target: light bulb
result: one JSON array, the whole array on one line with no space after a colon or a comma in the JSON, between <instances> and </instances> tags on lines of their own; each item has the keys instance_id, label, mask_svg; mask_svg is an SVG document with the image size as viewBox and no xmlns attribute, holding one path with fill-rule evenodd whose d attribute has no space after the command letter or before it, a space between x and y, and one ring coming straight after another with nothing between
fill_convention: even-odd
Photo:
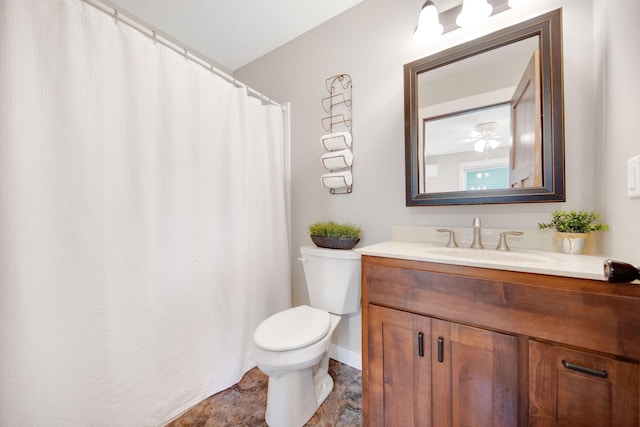
<instances>
[{"instance_id":1,"label":"light bulb","mask_svg":"<svg viewBox=\"0 0 640 427\"><path fill-rule=\"evenodd\" d=\"M443 33L443 27L439 22L437 9L431 0L427 0L423 6L419 15L418 24L413 36L415 41L424 43L436 38Z\"/></svg>"},{"instance_id":2,"label":"light bulb","mask_svg":"<svg viewBox=\"0 0 640 427\"><path fill-rule=\"evenodd\" d=\"M469 27L477 25L481 23L492 14L493 8L486 0L464 0L461 12L456 19L456 24L460 27Z\"/></svg>"}]
</instances>

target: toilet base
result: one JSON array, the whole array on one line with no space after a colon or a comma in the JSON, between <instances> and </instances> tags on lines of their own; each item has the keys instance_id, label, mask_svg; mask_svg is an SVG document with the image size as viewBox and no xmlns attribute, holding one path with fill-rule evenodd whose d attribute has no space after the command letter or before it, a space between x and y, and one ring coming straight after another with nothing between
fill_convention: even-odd
<instances>
[{"instance_id":1,"label":"toilet base","mask_svg":"<svg viewBox=\"0 0 640 427\"><path fill-rule=\"evenodd\" d=\"M318 408L326 399L334 388L334 381L328 373L328 355L326 355L320 363L314 367L292 372L278 377L269 377L268 383L267 404L265 419L269 427L301 427L314 415Z\"/></svg>"},{"instance_id":2,"label":"toilet base","mask_svg":"<svg viewBox=\"0 0 640 427\"><path fill-rule=\"evenodd\" d=\"M317 398L317 405L316 410L326 399L332 391L334 386L334 382L331 376L327 373L321 382L315 385L315 394Z\"/></svg>"}]
</instances>

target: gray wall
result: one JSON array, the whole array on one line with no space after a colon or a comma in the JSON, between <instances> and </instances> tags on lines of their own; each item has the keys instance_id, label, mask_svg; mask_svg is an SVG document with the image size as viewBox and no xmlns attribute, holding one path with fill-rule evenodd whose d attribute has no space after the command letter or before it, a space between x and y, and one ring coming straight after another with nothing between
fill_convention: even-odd
<instances>
[{"instance_id":1,"label":"gray wall","mask_svg":"<svg viewBox=\"0 0 640 427\"><path fill-rule=\"evenodd\" d=\"M627 174L626 162L628 158L640 155L640 137L638 133L640 89L640 25L640 2L633 0L594 0L594 37L595 41L594 68L594 90L596 98L593 107L596 115L595 178L594 188L596 208L604 214L608 223L612 226L611 232L605 234L603 253L640 266L640 199L628 199L626 192Z\"/></svg>"},{"instance_id":2,"label":"gray wall","mask_svg":"<svg viewBox=\"0 0 640 427\"><path fill-rule=\"evenodd\" d=\"M282 102L290 101L292 105L292 238L294 249L311 243L307 235L307 225L319 220L349 221L363 226L362 246L390 239L393 225L470 226L474 216L480 216L485 227L496 228L531 229L540 221L547 220L551 211L561 209L599 209L613 229L604 236L602 248L609 255L640 264L640 249L631 239L640 240L640 200L626 199L625 178L626 157L640 153L640 145L637 141L635 100L640 99L637 77L640 73L638 62L638 3L632 0L538 0L524 10L509 10L491 18L487 24L475 30L458 30L444 35L437 44L425 47L413 42L412 35L423 0L366 0L353 8L235 72L236 78ZM403 109L403 64L554 9L563 7L567 203L405 208ZM354 190L352 194L333 196L321 186L319 178L323 171L319 159L323 152L318 139L323 133L321 99L326 96L325 79L338 73L349 73L353 79ZM356 352L361 351L360 315L342 322L334 337L334 344ZM293 256L293 305L309 303L302 268Z\"/></svg>"}]
</instances>

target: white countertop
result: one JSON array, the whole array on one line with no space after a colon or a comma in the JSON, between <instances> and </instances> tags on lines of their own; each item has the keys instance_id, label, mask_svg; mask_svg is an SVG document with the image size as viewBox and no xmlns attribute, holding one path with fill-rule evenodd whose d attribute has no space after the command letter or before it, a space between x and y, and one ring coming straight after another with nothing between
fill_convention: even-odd
<instances>
[{"instance_id":1,"label":"white countertop","mask_svg":"<svg viewBox=\"0 0 640 427\"><path fill-rule=\"evenodd\" d=\"M364 255L448 264L503 270L599 280L605 281L603 265L606 258L602 256L584 255L572 255L556 252L515 248L508 252L497 251L493 248L477 249L471 249L463 247L455 248L447 248L441 242L436 243L392 240L356 249L358 253Z\"/></svg>"}]
</instances>

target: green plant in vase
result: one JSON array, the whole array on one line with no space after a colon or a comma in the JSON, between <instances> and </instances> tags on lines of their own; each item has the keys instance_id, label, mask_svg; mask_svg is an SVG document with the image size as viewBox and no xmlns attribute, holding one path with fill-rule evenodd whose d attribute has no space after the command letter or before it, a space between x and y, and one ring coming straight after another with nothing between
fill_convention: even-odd
<instances>
[{"instance_id":1,"label":"green plant in vase","mask_svg":"<svg viewBox=\"0 0 640 427\"><path fill-rule=\"evenodd\" d=\"M572 210L570 211L555 211L551 213L552 219L550 222L542 222L537 224L540 229L552 229L556 230L556 235L561 239L563 253L581 254L584 249L584 245L591 232L599 231L609 231L608 225L600 223L601 216L598 212L576 211Z\"/></svg>"}]
</instances>

